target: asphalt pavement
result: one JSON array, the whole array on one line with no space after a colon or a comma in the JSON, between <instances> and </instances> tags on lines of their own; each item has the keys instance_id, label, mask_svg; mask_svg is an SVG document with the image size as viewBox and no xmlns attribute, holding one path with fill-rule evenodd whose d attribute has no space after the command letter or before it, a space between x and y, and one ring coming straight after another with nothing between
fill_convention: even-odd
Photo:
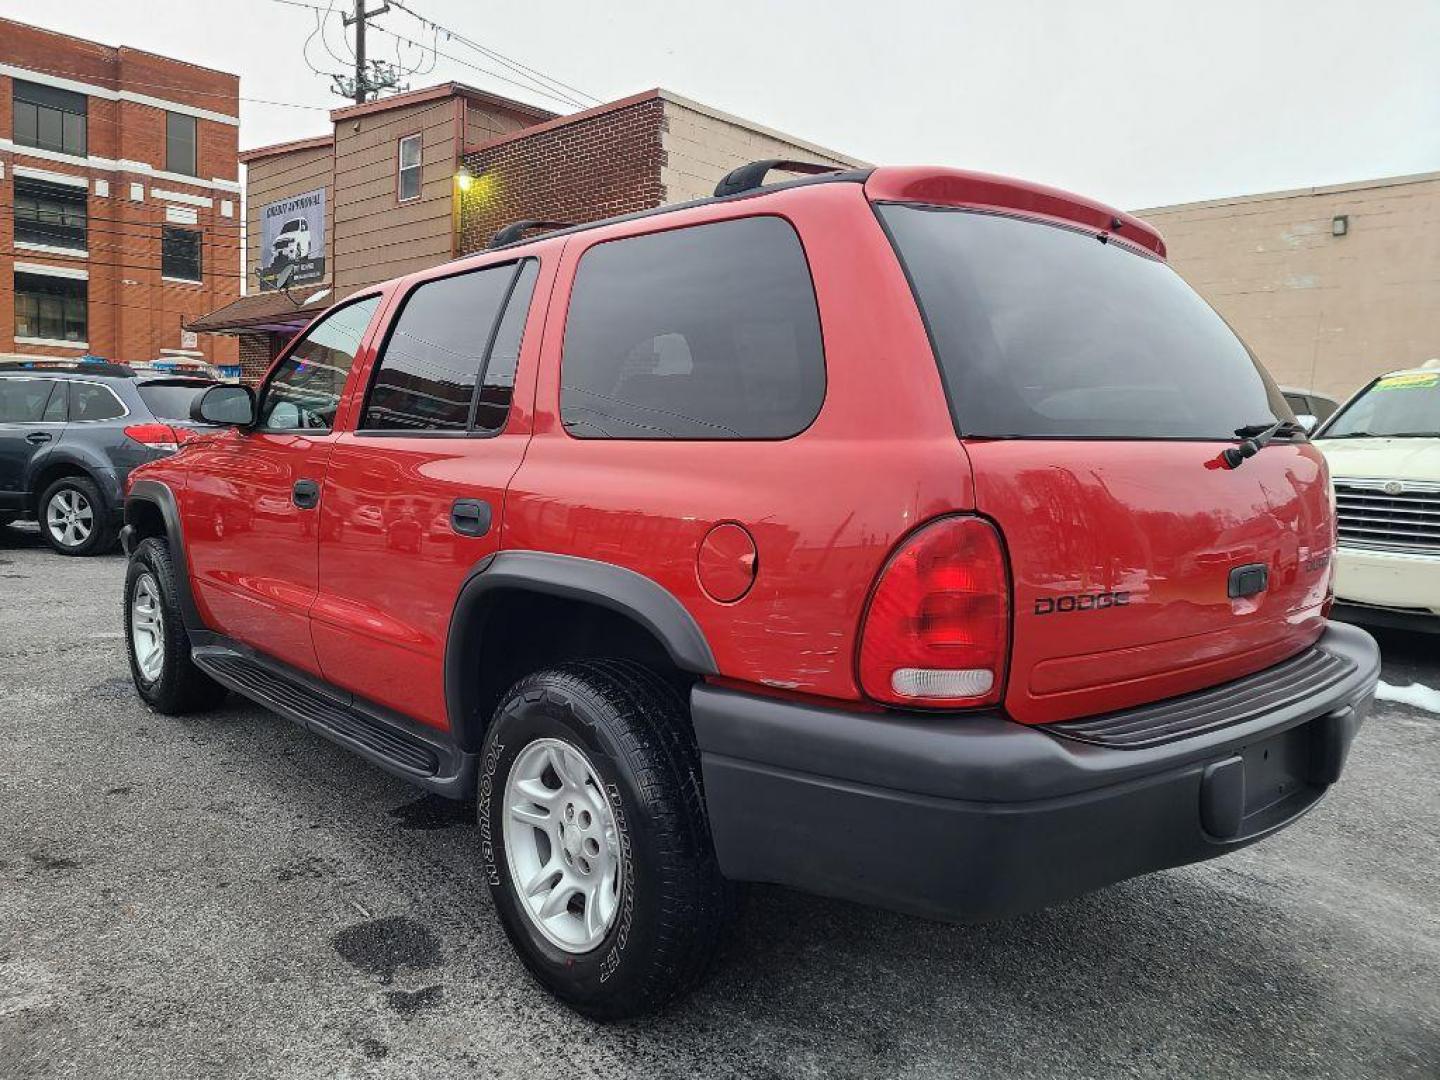
<instances>
[{"instance_id":1,"label":"asphalt pavement","mask_svg":"<svg viewBox=\"0 0 1440 1080\"><path fill-rule=\"evenodd\" d=\"M532 983L504 940L479 873L472 809L428 798L321 740L239 699L205 717L174 719L148 712L131 690L119 625L123 558L63 559L46 551L34 530L0 528L0 1078L459 1077L828 1077L1440 1077L1440 714L1385 701L1363 729L1342 782L1306 819L1277 836L1219 861L1137 879L1033 915L982 927L950 927L772 888L751 889L735 935L707 986L667 1015L618 1027L595 1026L555 1003ZM1386 683L1440 688L1440 639L1385 634Z\"/></svg>"}]
</instances>

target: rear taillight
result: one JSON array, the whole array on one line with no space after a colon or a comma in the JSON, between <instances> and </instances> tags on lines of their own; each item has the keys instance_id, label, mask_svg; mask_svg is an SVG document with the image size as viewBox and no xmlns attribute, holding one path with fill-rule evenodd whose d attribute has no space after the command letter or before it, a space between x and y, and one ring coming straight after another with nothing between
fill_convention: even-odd
<instances>
[{"instance_id":1,"label":"rear taillight","mask_svg":"<svg viewBox=\"0 0 1440 1080\"><path fill-rule=\"evenodd\" d=\"M134 441L154 450L174 452L185 439L177 430L166 424L153 423L128 426L124 429L124 434Z\"/></svg>"},{"instance_id":2,"label":"rear taillight","mask_svg":"<svg viewBox=\"0 0 1440 1080\"><path fill-rule=\"evenodd\" d=\"M870 600L862 632L859 667L862 688L873 699L895 704L934 707L962 707L996 703L1002 694L1009 641L1009 586L1005 558L998 533L988 521L972 517L954 517L936 521L914 533L884 567Z\"/></svg>"}]
</instances>

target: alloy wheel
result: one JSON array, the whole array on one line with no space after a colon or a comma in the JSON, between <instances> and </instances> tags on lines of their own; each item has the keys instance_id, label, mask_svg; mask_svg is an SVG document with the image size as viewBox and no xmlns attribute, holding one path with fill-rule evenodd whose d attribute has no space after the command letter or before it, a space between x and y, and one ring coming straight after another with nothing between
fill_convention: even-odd
<instances>
[{"instance_id":1,"label":"alloy wheel","mask_svg":"<svg viewBox=\"0 0 1440 1080\"><path fill-rule=\"evenodd\" d=\"M64 487L51 498L46 510L46 526L55 542L65 547L78 547L88 540L95 526L94 511L87 498L78 490Z\"/></svg>"},{"instance_id":2,"label":"alloy wheel","mask_svg":"<svg viewBox=\"0 0 1440 1080\"><path fill-rule=\"evenodd\" d=\"M152 574L145 573L136 578L130 605L130 638L136 664L145 680L153 682L159 678L164 665L164 618L158 585Z\"/></svg>"},{"instance_id":3,"label":"alloy wheel","mask_svg":"<svg viewBox=\"0 0 1440 1080\"><path fill-rule=\"evenodd\" d=\"M565 952L581 954L598 947L615 921L624 885L619 840L610 803L589 760L577 747L559 739L545 738L530 743L517 755L506 784L504 806L504 842L512 885L530 922L548 941Z\"/></svg>"}]
</instances>

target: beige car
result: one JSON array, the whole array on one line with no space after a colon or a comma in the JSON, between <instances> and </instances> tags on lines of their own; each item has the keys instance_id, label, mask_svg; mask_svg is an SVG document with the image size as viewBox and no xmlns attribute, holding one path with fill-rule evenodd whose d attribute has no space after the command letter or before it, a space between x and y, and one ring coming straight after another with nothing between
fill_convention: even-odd
<instances>
[{"instance_id":1,"label":"beige car","mask_svg":"<svg viewBox=\"0 0 1440 1080\"><path fill-rule=\"evenodd\" d=\"M1354 397L1313 436L1328 460L1337 502L1339 538L1336 565L1337 616L1355 621L1440 632L1440 361L1432 360L1423 367L1382 375Z\"/></svg>"}]
</instances>

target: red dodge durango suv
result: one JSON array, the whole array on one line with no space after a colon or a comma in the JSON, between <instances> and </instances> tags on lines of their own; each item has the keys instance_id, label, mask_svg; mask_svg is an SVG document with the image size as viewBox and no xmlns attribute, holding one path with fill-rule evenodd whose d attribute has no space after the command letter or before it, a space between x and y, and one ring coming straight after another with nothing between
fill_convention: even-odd
<instances>
[{"instance_id":1,"label":"red dodge durango suv","mask_svg":"<svg viewBox=\"0 0 1440 1080\"><path fill-rule=\"evenodd\" d=\"M662 1007L701 978L722 934L737 882L771 882L941 919L978 920L1034 908L1141 873L1223 855L1294 822L1337 781L1378 679L1379 651L1363 630L1328 622L1336 525L1326 468L1270 378L1221 319L1166 266L1164 242L1145 222L1072 194L997 177L931 167L819 172L765 187L772 160L735 170L711 199L571 228L527 221L502 231L487 252L355 293L317 319L277 360L259 389L214 387L196 404L197 419L226 426L135 472L127 499L125 625L135 687L162 713L204 709L235 690L434 793L478 802L478 852L502 925L529 969L553 992L588 1015L609 1020Z\"/></svg>"}]
</instances>

